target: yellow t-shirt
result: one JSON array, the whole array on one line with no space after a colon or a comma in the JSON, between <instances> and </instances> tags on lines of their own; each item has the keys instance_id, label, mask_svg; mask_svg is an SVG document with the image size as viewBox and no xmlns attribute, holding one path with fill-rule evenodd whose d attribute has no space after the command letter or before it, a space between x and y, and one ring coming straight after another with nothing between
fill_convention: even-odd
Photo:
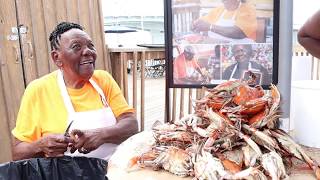
<instances>
[{"instance_id":1,"label":"yellow t-shirt","mask_svg":"<svg viewBox=\"0 0 320 180\"><path fill-rule=\"evenodd\" d=\"M231 19L235 14L235 25L241 29L246 35L247 37L251 39L256 40L257 22L256 16L256 12L255 8L252 4L248 3L242 3L238 10L230 11L226 11L226 12L223 17L225 19ZM206 16L204 16L200 18L204 20L211 24L213 24L217 22L224 11L225 10L224 6L223 6L212 9Z\"/></svg>"},{"instance_id":2,"label":"yellow t-shirt","mask_svg":"<svg viewBox=\"0 0 320 180\"><path fill-rule=\"evenodd\" d=\"M57 80L57 70L51 73L31 82L26 89L23 96L18 114L16 123L16 127L12 130L12 134L21 141L32 142L47 134L56 133L63 133L67 126L67 120L68 116ZM123 113L128 112L134 112L133 108L129 107L119 87L112 77L108 72L100 70L95 70L92 78L99 86L103 91L106 97L106 99L116 118ZM74 89L66 88L70 97L74 108L76 112L86 111L99 109L103 107L100 96L90 83L88 82L80 89ZM90 123L89 118L87 123Z\"/></svg>"}]
</instances>

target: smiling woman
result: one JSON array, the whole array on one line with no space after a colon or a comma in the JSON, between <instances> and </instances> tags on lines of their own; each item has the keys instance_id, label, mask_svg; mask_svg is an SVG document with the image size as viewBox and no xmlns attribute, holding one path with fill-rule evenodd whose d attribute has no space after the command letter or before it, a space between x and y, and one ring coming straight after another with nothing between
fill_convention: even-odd
<instances>
[{"instance_id":1,"label":"smiling woman","mask_svg":"<svg viewBox=\"0 0 320 180\"><path fill-rule=\"evenodd\" d=\"M97 53L93 43L89 36L80 25L67 22L62 22L56 26L49 38L51 46L51 55L52 59L59 69L30 83L26 89L22 100L15 127L12 131L15 141L13 148L13 159L15 160L36 157L55 157L65 155L94 157L107 159L114 151L118 144L137 132L137 122L133 108L129 107L122 94L119 87L109 73L101 70L94 70ZM64 135L67 128L68 124L72 124L68 128L70 132L68 136ZM72 147L68 151L67 147Z\"/></svg>"},{"instance_id":2,"label":"smiling woman","mask_svg":"<svg viewBox=\"0 0 320 180\"><path fill-rule=\"evenodd\" d=\"M67 86L73 88L82 88L85 82L89 80L93 74L94 70L94 64L97 57L96 50L90 37L83 31L79 29L72 29L62 34L60 40L60 44L55 47L52 51L51 55L53 60L58 67L63 70L64 80Z\"/></svg>"},{"instance_id":3,"label":"smiling woman","mask_svg":"<svg viewBox=\"0 0 320 180\"><path fill-rule=\"evenodd\" d=\"M222 69L224 69L222 78L227 80L242 79L247 79L248 77L249 72L254 74L256 77L256 84L270 84L271 82L271 77L266 68L262 63L258 61L258 58L253 58L254 55L257 55L257 51L255 54L253 50L253 45L249 44L236 44L238 45L224 46L226 47L230 49L231 49L231 54L230 58L235 62Z\"/></svg>"}]
</instances>

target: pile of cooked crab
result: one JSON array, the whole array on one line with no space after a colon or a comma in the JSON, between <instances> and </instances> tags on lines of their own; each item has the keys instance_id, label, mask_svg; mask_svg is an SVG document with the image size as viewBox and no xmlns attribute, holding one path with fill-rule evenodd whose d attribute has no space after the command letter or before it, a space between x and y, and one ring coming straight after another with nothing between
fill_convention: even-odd
<instances>
[{"instance_id":1,"label":"pile of cooked crab","mask_svg":"<svg viewBox=\"0 0 320 180\"><path fill-rule=\"evenodd\" d=\"M317 179L320 179L320 167L317 162L307 155L303 148L296 143L286 132L278 128L277 123L280 114L279 110L280 94L275 84L270 86L270 91L265 91L259 86L253 86L254 76L248 80L242 80L228 81L219 85L212 89L207 89L206 95L201 99L195 101L195 112L173 122L164 124L158 123L154 124L152 130L155 141L154 145L149 150L134 157L130 160L129 167L138 166L158 170L163 169L181 177L192 176L196 179L268 179L284 179L288 178L288 170L292 165L292 159L296 158L306 163L314 172Z\"/></svg>"}]
</instances>

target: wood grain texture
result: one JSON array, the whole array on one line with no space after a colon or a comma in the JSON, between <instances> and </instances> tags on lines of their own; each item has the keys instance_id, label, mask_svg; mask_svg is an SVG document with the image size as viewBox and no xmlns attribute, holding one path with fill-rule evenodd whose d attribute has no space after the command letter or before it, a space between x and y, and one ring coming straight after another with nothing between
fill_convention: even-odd
<instances>
[{"instance_id":1,"label":"wood grain texture","mask_svg":"<svg viewBox=\"0 0 320 180\"><path fill-rule=\"evenodd\" d=\"M89 30L88 34L90 34L97 49L98 57L96 68L99 69L109 70L110 64L110 59L108 56L104 39L102 9L100 0L30 0L11 0L13 1L0 0L0 72L1 76L0 87L0 127L2 130L0 133L0 142L6 146L0 154L0 163L6 161L11 160L11 130L14 128L17 114L20 104L21 98L27 84L36 79L57 69L51 58L51 54L50 43L48 39L49 35L58 23L64 21L70 21L79 23ZM12 34L12 28L16 28L20 25L27 28L27 32L20 35L20 40L10 41L6 38ZM18 15L16 18L16 11Z\"/></svg>"},{"instance_id":2,"label":"wood grain texture","mask_svg":"<svg viewBox=\"0 0 320 180\"><path fill-rule=\"evenodd\" d=\"M19 42L18 40L9 40L8 37L14 35L12 31L12 27L16 27L17 23L15 7L15 2L13 1L0 0L1 7L0 16L0 32L2 36L0 36L0 52L1 58L0 73L0 115L1 113L0 121L0 125L1 129L0 134L0 141L2 146L0 156L0 163L11 160L11 135L10 130L14 127L15 123L15 119L18 109L20 103L20 99L24 90L24 84L22 68L22 63L20 55Z\"/></svg>"}]
</instances>

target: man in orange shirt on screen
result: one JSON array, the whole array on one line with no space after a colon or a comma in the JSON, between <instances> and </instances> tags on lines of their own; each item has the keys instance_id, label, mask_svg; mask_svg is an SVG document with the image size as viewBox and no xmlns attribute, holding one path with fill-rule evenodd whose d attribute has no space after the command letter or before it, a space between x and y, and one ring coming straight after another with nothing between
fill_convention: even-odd
<instances>
[{"instance_id":1,"label":"man in orange shirt on screen","mask_svg":"<svg viewBox=\"0 0 320 180\"><path fill-rule=\"evenodd\" d=\"M198 82L196 81L201 81L201 77L203 77L204 76L199 65L197 59L193 56L195 56L195 52L193 47L189 45L184 48L184 52L177 56L173 63L174 68L173 73L174 83L177 84L193 84Z\"/></svg>"}]
</instances>

